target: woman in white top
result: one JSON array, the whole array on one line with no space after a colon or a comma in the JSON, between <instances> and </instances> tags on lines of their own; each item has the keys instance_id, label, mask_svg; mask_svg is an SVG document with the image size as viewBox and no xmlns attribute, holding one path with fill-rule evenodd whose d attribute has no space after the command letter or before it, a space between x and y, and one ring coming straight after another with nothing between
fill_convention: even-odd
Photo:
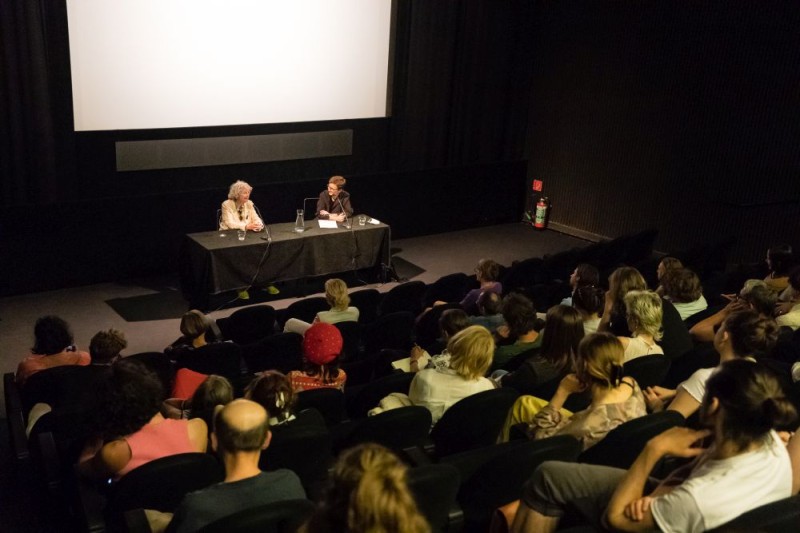
<instances>
[{"instance_id":1,"label":"woman in white top","mask_svg":"<svg viewBox=\"0 0 800 533\"><path fill-rule=\"evenodd\" d=\"M350 300L346 284L342 279L333 278L325 281L325 297L328 303L332 308L328 311L322 311L317 314L313 322L322 322L332 324L350 321L358 321L359 317L359 310L355 307L349 306ZM312 325L296 318L289 318L284 327L284 332L293 332L304 335L306 330Z\"/></svg>"},{"instance_id":2,"label":"woman in white top","mask_svg":"<svg viewBox=\"0 0 800 533\"><path fill-rule=\"evenodd\" d=\"M714 346L720 356L720 365L728 361L741 358L747 358L753 360L754 356L766 353L772 348L777 340L778 328L774 320L762 316L752 310L744 310L730 314L715 332ZM717 368L700 368L674 390L656 386L647 388L644 392L646 400L651 411L662 411L668 402L668 409L680 412L686 418L694 414L700 406L706 390L706 381Z\"/></svg>"},{"instance_id":3,"label":"woman in white top","mask_svg":"<svg viewBox=\"0 0 800 533\"><path fill-rule=\"evenodd\" d=\"M487 329L481 326L469 326L450 338L447 349L450 355L450 367L446 368L423 369L416 374L410 386L408 397L412 404L424 406L431 411L433 425L439 420L447 409L460 400L473 394L495 388L495 383L484 377L491 364L495 347L494 339Z\"/></svg>"},{"instance_id":4,"label":"woman in white top","mask_svg":"<svg viewBox=\"0 0 800 533\"><path fill-rule=\"evenodd\" d=\"M559 521L570 505L596 525L602 524L615 531L654 531L694 533L716 528L755 508L789 497L793 487L792 465L786 447L772 428L791 424L798 418L795 409L770 371L757 363L737 360L725 363L709 380L702 411L703 431L676 426L651 439L628 470L576 463L546 462L538 468L524 489L522 503L513 523L513 532L547 532L556 530ZM678 469L660 483L654 483L649 476L654 466L665 456L696 458L691 463Z\"/></svg>"},{"instance_id":5,"label":"woman in white top","mask_svg":"<svg viewBox=\"0 0 800 533\"><path fill-rule=\"evenodd\" d=\"M627 293L624 297L628 327L632 333L632 337L619 337L625 351L625 362L645 355L664 354L663 350L656 342L662 338L662 320L663 314L661 298L655 292L647 290L635 290Z\"/></svg>"},{"instance_id":6,"label":"woman in white top","mask_svg":"<svg viewBox=\"0 0 800 533\"><path fill-rule=\"evenodd\" d=\"M582 285L575 288L571 298L572 306L579 311L583 319L583 323L585 334L588 335L597 332L601 320L600 315L604 308L605 297L604 292L600 287L593 285Z\"/></svg>"},{"instance_id":7,"label":"woman in white top","mask_svg":"<svg viewBox=\"0 0 800 533\"><path fill-rule=\"evenodd\" d=\"M252 187L244 181L238 180L231 185L229 191L227 200L222 203L221 208L221 214L219 225L219 230L234 230L261 231L264 227L263 221L253 203L249 198L252 191Z\"/></svg>"}]
</instances>

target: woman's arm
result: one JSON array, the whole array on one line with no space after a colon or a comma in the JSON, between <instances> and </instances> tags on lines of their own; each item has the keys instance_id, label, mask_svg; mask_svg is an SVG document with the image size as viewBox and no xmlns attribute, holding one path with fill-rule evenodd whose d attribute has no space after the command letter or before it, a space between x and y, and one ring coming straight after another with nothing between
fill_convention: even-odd
<instances>
[{"instance_id":1,"label":"woman's arm","mask_svg":"<svg viewBox=\"0 0 800 533\"><path fill-rule=\"evenodd\" d=\"M125 440L120 439L109 442L102 446L96 454L87 460L83 461L79 466L79 470L86 476L97 479L104 479L112 476L121 470L127 465L131 458L131 452L130 448Z\"/></svg>"},{"instance_id":2,"label":"woman's arm","mask_svg":"<svg viewBox=\"0 0 800 533\"><path fill-rule=\"evenodd\" d=\"M700 406L700 402L698 401L683 388L679 388L674 398L667 408L669 410L676 411L682 414L684 418L688 418L698 410Z\"/></svg>"},{"instance_id":3,"label":"woman's arm","mask_svg":"<svg viewBox=\"0 0 800 533\"><path fill-rule=\"evenodd\" d=\"M651 531L655 529L655 524L650 507L650 498L643 498L644 489L650 473L658 461L666 455L681 457L694 457L703 452L703 448L693 446L700 440L710 434L709 430L697 431L682 427L674 427L651 439L623 478L613 495L606 512L605 520L614 530L629 531Z\"/></svg>"}]
</instances>

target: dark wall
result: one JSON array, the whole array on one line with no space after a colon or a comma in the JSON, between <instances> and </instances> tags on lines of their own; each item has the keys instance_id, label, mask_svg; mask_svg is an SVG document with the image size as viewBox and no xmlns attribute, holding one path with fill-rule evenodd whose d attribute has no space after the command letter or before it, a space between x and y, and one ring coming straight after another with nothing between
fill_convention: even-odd
<instances>
[{"instance_id":1,"label":"dark wall","mask_svg":"<svg viewBox=\"0 0 800 533\"><path fill-rule=\"evenodd\" d=\"M529 176L544 180L545 192L553 201L552 221L572 228L612 237L652 225L661 231L656 247L664 251L681 249L700 242L737 237L733 259L759 261L770 243L785 241L800 245L800 127L800 3L767 1L673 2L539 2L530 28L534 35L534 73L528 132Z\"/></svg>"}]
</instances>

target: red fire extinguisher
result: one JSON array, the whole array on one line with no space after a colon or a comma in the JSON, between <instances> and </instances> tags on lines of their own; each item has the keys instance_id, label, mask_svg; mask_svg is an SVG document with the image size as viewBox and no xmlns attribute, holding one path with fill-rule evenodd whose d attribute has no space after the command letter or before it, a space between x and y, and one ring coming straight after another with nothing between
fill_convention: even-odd
<instances>
[{"instance_id":1,"label":"red fire extinguisher","mask_svg":"<svg viewBox=\"0 0 800 533\"><path fill-rule=\"evenodd\" d=\"M547 197L541 197L537 203L536 202L535 210L534 227L538 229L546 229L547 214L549 207L549 201Z\"/></svg>"}]
</instances>

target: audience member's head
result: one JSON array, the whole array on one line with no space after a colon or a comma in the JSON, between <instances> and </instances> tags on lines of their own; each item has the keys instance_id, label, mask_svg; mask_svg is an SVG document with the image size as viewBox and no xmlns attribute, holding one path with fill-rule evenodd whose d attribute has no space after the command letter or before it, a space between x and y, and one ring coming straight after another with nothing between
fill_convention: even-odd
<instances>
[{"instance_id":1,"label":"audience member's head","mask_svg":"<svg viewBox=\"0 0 800 533\"><path fill-rule=\"evenodd\" d=\"M558 305L551 308L547 313L540 354L559 368L563 369L571 367L579 344L584 335L583 317L577 309L566 305Z\"/></svg>"},{"instance_id":2,"label":"audience member's head","mask_svg":"<svg viewBox=\"0 0 800 533\"><path fill-rule=\"evenodd\" d=\"M777 298L776 293L770 289L768 285L762 280L751 279L746 281L738 296L749 305L751 309L764 316L772 316Z\"/></svg>"},{"instance_id":3,"label":"audience member's head","mask_svg":"<svg viewBox=\"0 0 800 533\"><path fill-rule=\"evenodd\" d=\"M277 424L289 419L292 415L296 398L290 382L287 376L277 371L270 370L262 373L252 380L245 390L245 397L262 405L267 411L271 419Z\"/></svg>"},{"instance_id":4,"label":"audience member's head","mask_svg":"<svg viewBox=\"0 0 800 533\"><path fill-rule=\"evenodd\" d=\"M325 281L325 297L328 304L334 309L338 311L344 311L349 307L350 299L346 283L342 279L333 278Z\"/></svg>"},{"instance_id":5,"label":"audience member's head","mask_svg":"<svg viewBox=\"0 0 800 533\"><path fill-rule=\"evenodd\" d=\"M780 277L787 276L789 272L794 265L794 259L792 246L787 244L779 244L768 249L767 256L767 263L773 277Z\"/></svg>"},{"instance_id":6,"label":"audience member's head","mask_svg":"<svg viewBox=\"0 0 800 533\"><path fill-rule=\"evenodd\" d=\"M96 333L93 337L90 342L89 350L93 364L110 364L120 357L120 352L127 347L127 341L123 333L117 329L110 328L109 330Z\"/></svg>"},{"instance_id":7,"label":"audience member's head","mask_svg":"<svg viewBox=\"0 0 800 533\"><path fill-rule=\"evenodd\" d=\"M511 293L504 298L502 308L502 315L509 329L510 334L513 339L526 334L535 329L536 325L536 310L531 300L518 293Z\"/></svg>"},{"instance_id":8,"label":"audience member's head","mask_svg":"<svg viewBox=\"0 0 800 533\"><path fill-rule=\"evenodd\" d=\"M724 440L733 443L742 451L752 444L764 440L769 432L776 427L786 427L794 423L797 418L796 410L785 394L779 382L768 368L760 364L745 360L739 359L725 362L709 378L706 384L706 391L700 413L701 418L706 424L711 425L711 418L721 417L721 429Z\"/></svg>"},{"instance_id":9,"label":"audience member's head","mask_svg":"<svg viewBox=\"0 0 800 533\"><path fill-rule=\"evenodd\" d=\"M574 307L584 315L588 317L600 314L603 310L605 298L605 292L598 286L586 286L577 286L572 294L572 303Z\"/></svg>"},{"instance_id":10,"label":"audience member's head","mask_svg":"<svg viewBox=\"0 0 800 533\"><path fill-rule=\"evenodd\" d=\"M500 273L500 265L492 259L481 259L478 263L475 271L477 279L482 282L486 282L497 281Z\"/></svg>"},{"instance_id":11,"label":"audience member's head","mask_svg":"<svg viewBox=\"0 0 800 533\"><path fill-rule=\"evenodd\" d=\"M580 342L575 367L576 375L579 381L588 387L611 389L619 386L624 375L624 348L618 338L609 333L602 332L588 335Z\"/></svg>"},{"instance_id":12,"label":"audience member's head","mask_svg":"<svg viewBox=\"0 0 800 533\"><path fill-rule=\"evenodd\" d=\"M575 269L571 275L569 280L570 286L573 290L581 286L595 286L599 284L600 276L598 269L592 265L585 263L580 263Z\"/></svg>"},{"instance_id":13,"label":"audience member's head","mask_svg":"<svg viewBox=\"0 0 800 533\"><path fill-rule=\"evenodd\" d=\"M745 310L729 314L715 332L714 345L718 352L723 356L729 354L738 357L759 357L769 352L777 342L779 328L772 318L763 316L752 310Z\"/></svg>"},{"instance_id":14,"label":"audience member's head","mask_svg":"<svg viewBox=\"0 0 800 533\"><path fill-rule=\"evenodd\" d=\"M628 326L633 335L644 334L650 334L655 340L659 340L663 337L662 326L663 311L661 298L655 292L646 290L634 290L627 293L624 297L624 301Z\"/></svg>"},{"instance_id":15,"label":"audience member's head","mask_svg":"<svg viewBox=\"0 0 800 533\"><path fill-rule=\"evenodd\" d=\"M495 348L495 342L490 332L482 326L470 326L457 333L448 340L447 349L451 356L450 361L450 368L466 380L475 380L483 376L488 370L491 365Z\"/></svg>"},{"instance_id":16,"label":"audience member's head","mask_svg":"<svg viewBox=\"0 0 800 533\"><path fill-rule=\"evenodd\" d=\"M664 289L664 294L672 301L678 303L689 303L698 300L702 295L702 287L699 277L691 270L684 268L669 269L661 279L661 283Z\"/></svg>"},{"instance_id":17,"label":"audience member's head","mask_svg":"<svg viewBox=\"0 0 800 533\"><path fill-rule=\"evenodd\" d=\"M60 353L66 349L74 349L73 344L73 335L69 326L65 320L53 315L47 315L39 318L36 322L34 329L34 345L31 350L33 354L44 355L51 355Z\"/></svg>"},{"instance_id":18,"label":"audience member's head","mask_svg":"<svg viewBox=\"0 0 800 533\"><path fill-rule=\"evenodd\" d=\"M268 415L265 409L256 402L245 399L237 399L218 409L215 415L211 441L213 449L222 454L232 454L244 452L252 452L259 453L268 446L270 438Z\"/></svg>"},{"instance_id":19,"label":"audience member's head","mask_svg":"<svg viewBox=\"0 0 800 533\"><path fill-rule=\"evenodd\" d=\"M465 311L461 309L447 309L442 314L439 320L439 328L443 339L447 340L458 332L464 329L470 325L469 318Z\"/></svg>"},{"instance_id":20,"label":"audience member's head","mask_svg":"<svg viewBox=\"0 0 800 533\"><path fill-rule=\"evenodd\" d=\"M204 336L209 327L208 318L200 310L191 310L183 315L180 325L180 331L186 338L193 339Z\"/></svg>"},{"instance_id":21,"label":"audience member's head","mask_svg":"<svg viewBox=\"0 0 800 533\"><path fill-rule=\"evenodd\" d=\"M609 292L613 298L614 304L614 312L622 314L625 308L623 300L625 295L632 290L644 291L648 288L646 282L638 270L632 267L620 267L613 271L609 278Z\"/></svg>"},{"instance_id":22,"label":"audience member's head","mask_svg":"<svg viewBox=\"0 0 800 533\"><path fill-rule=\"evenodd\" d=\"M164 388L159 376L138 360L127 358L123 358L111 365L107 379L98 381L95 391L95 405L93 410L92 419L99 436L106 440L118 439L136 432L149 422L160 410L161 404L165 398Z\"/></svg>"},{"instance_id":23,"label":"audience member's head","mask_svg":"<svg viewBox=\"0 0 800 533\"><path fill-rule=\"evenodd\" d=\"M480 293L477 302L477 306L481 315L486 316L498 315L501 311L502 305L502 299L498 293L490 291L484 291Z\"/></svg>"},{"instance_id":24,"label":"audience member's head","mask_svg":"<svg viewBox=\"0 0 800 533\"><path fill-rule=\"evenodd\" d=\"M212 426L214 410L219 405L226 405L234 399L234 392L231 383L224 377L217 375L209 375L198 387L195 391L191 399L191 413L190 418L202 418L210 429Z\"/></svg>"},{"instance_id":25,"label":"audience member's head","mask_svg":"<svg viewBox=\"0 0 800 533\"><path fill-rule=\"evenodd\" d=\"M366 443L344 451L338 458L331 477L330 486L319 509L306 525L305 530L311 533L327 532L372 533L384 532L403 533L430 533L430 527L421 513L406 483L407 466L389 450L377 444Z\"/></svg>"},{"instance_id":26,"label":"audience member's head","mask_svg":"<svg viewBox=\"0 0 800 533\"><path fill-rule=\"evenodd\" d=\"M671 270L683 268L682 262L678 259L674 257L670 256L664 256L659 263L657 269L657 278L660 282L663 277L667 272Z\"/></svg>"},{"instance_id":27,"label":"audience member's head","mask_svg":"<svg viewBox=\"0 0 800 533\"><path fill-rule=\"evenodd\" d=\"M310 375L320 376L325 382L332 382L339 375L338 360L343 348L343 338L338 328L334 325L322 322L316 322L309 327L304 336L302 345L306 371Z\"/></svg>"}]
</instances>

